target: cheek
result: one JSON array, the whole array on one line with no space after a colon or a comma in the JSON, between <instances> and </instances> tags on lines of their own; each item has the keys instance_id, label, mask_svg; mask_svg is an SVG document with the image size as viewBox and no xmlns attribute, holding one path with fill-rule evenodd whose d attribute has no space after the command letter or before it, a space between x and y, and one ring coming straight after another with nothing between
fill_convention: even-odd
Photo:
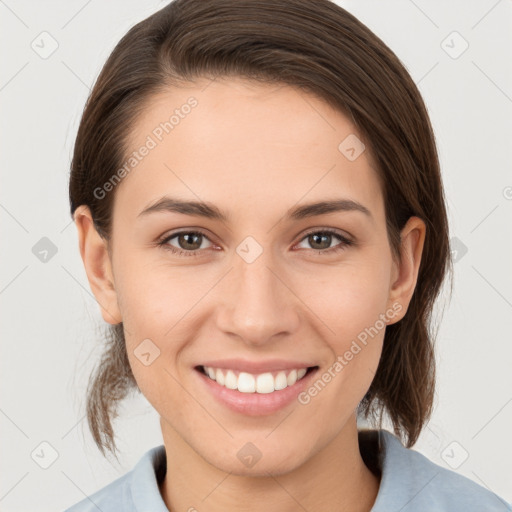
<instances>
[{"instance_id":1,"label":"cheek","mask_svg":"<svg viewBox=\"0 0 512 512\"><path fill-rule=\"evenodd\" d=\"M157 262L147 262L142 258L138 261L134 258L126 258L120 266L115 277L119 276L119 286L115 286L125 329L132 334L134 340L154 337L158 339L164 338L198 301L205 292L188 278L184 279L179 270L169 268ZM193 279L193 275L187 275Z\"/></svg>"},{"instance_id":2,"label":"cheek","mask_svg":"<svg viewBox=\"0 0 512 512\"><path fill-rule=\"evenodd\" d=\"M334 272L332 268L323 275L317 273L315 279L311 279L301 285L301 289L307 297L304 301L313 313L310 324L318 326L318 335L332 352L331 362L322 380L326 382L336 382L328 393L333 404L342 401L349 408L356 405L365 393L371 383L379 363L386 326L386 318L393 318L388 308L390 266L384 257L380 261L374 260L370 263L341 267ZM335 394L333 390L341 387L350 393Z\"/></svg>"},{"instance_id":3,"label":"cheek","mask_svg":"<svg viewBox=\"0 0 512 512\"><path fill-rule=\"evenodd\" d=\"M169 379L163 363L165 357L164 350L168 351L169 347L163 347L163 340L174 335L173 327L185 313L182 306L189 301L181 294L176 282L155 271L155 266L146 264L131 257L119 258L116 268L116 292L123 323L128 360L137 383L143 394L153 402L159 392L159 386L155 386L156 382ZM179 346L172 344L173 352L179 351Z\"/></svg>"},{"instance_id":4,"label":"cheek","mask_svg":"<svg viewBox=\"0 0 512 512\"><path fill-rule=\"evenodd\" d=\"M299 292L308 306L322 322L325 327L322 331L329 340L332 347L340 351L345 349L347 343L352 339L357 338L359 334L375 326L376 322L378 330L383 330L383 325L379 318L386 311L389 295L390 266L384 257L379 261L374 261L364 264L360 262L354 265L349 264L335 268L325 269L306 281L302 281Z\"/></svg>"}]
</instances>

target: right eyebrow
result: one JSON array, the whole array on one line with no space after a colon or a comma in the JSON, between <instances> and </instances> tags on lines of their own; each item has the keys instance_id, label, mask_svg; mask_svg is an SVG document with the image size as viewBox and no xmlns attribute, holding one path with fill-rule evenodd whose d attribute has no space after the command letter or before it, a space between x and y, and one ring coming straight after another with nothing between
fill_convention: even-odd
<instances>
[{"instance_id":1,"label":"right eyebrow","mask_svg":"<svg viewBox=\"0 0 512 512\"><path fill-rule=\"evenodd\" d=\"M214 205L210 203L191 201L184 201L165 196L155 203L147 207L137 215L139 217L144 216L154 212L173 212L188 215L199 216L216 220L227 222L229 216Z\"/></svg>"}]
</instances>

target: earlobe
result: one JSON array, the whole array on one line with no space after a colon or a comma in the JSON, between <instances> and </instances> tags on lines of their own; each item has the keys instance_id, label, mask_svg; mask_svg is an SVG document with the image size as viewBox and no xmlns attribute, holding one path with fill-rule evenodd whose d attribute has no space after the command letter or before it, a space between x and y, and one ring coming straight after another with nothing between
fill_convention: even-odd
<instances>
[{"instance_id":1,"label":"earlobe","mask_svg":"<svg viewBox=\"0 0 512 512\"><path fill-rule=\"evenodd\" d=\"M391 307L398 303L401 305L400 314L394 317L394 321L389 323L394 323L402 319L405 315L416 286L418 274L422 256L426 232L426 227L424 222L418 217L410 217L401 232L401 245L400 249L401 257L401 261L395 265L395 271L392 277L388 306Z\"/></svg>"},{"instance_id":2,"label":"earlobe","mask_svg":"<svg viewBox=\"0 0 512 512\"><path fill-rule=\"evenodd\" d=\"M108 253L107 241L100 236L95 227L90 210L87 206L81 205L76 210L74 214L74 218L78 233L80 252L91 289L100 307L103 318L107 323L114 324L119 324L122 320L118 304L110 257Z\"/></svg>"}]
</instances>

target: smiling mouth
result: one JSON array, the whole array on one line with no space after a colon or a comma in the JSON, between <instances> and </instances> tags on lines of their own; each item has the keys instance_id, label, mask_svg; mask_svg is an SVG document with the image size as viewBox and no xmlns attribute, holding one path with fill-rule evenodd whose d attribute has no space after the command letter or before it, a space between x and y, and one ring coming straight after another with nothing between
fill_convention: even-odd
<instances>
[{"instance_id":1,"label":"smiling mouth","mask_svg":"<svg viewBox=\"0 0 512 512\"><path fill-rule=\"evenodd\" d=\"M195 369L223 387L243 393L259 393L266 394L285 389L292 386L307 375L316 370L319 366L313 366L305 368L290 369L271 372L266 372L258 374L253 374L241 371L222 368L216 368L200 365L195 367Z\"/></svg>"}]
</instances>

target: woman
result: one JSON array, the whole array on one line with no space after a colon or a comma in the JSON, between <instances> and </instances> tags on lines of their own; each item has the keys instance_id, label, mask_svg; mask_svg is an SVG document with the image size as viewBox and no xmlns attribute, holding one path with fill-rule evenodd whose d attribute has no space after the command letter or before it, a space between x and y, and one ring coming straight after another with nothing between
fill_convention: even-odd
<instances>
[{"instance_id":1,"label":"woman","mask_svg":"<svg viewBox=\"0 0 512 512\"><path fill-rule=\"evenodd\" d=\"M410 450L430 416L434 390L434 358L429 318L450 263L448 225L435 140L425 106L413 81L392 51L352 15L328 0L176 0L128 31L109 57L88 100L77 135L70 178L71 213L78 228L80 251L90 284L106 322L112 326L107 348L88 389L88 421L98 448L116 453L111 418L129 390L139 389L159 413L164 445L148 451L132 471L67 510L225 511L230 510L386 511L395 510L512 510L492 492ZM358 429L357 418L374 419L379 429ZM394 434L380 428L384 415L392 421Z\"/></svg>"}]
</instances>

